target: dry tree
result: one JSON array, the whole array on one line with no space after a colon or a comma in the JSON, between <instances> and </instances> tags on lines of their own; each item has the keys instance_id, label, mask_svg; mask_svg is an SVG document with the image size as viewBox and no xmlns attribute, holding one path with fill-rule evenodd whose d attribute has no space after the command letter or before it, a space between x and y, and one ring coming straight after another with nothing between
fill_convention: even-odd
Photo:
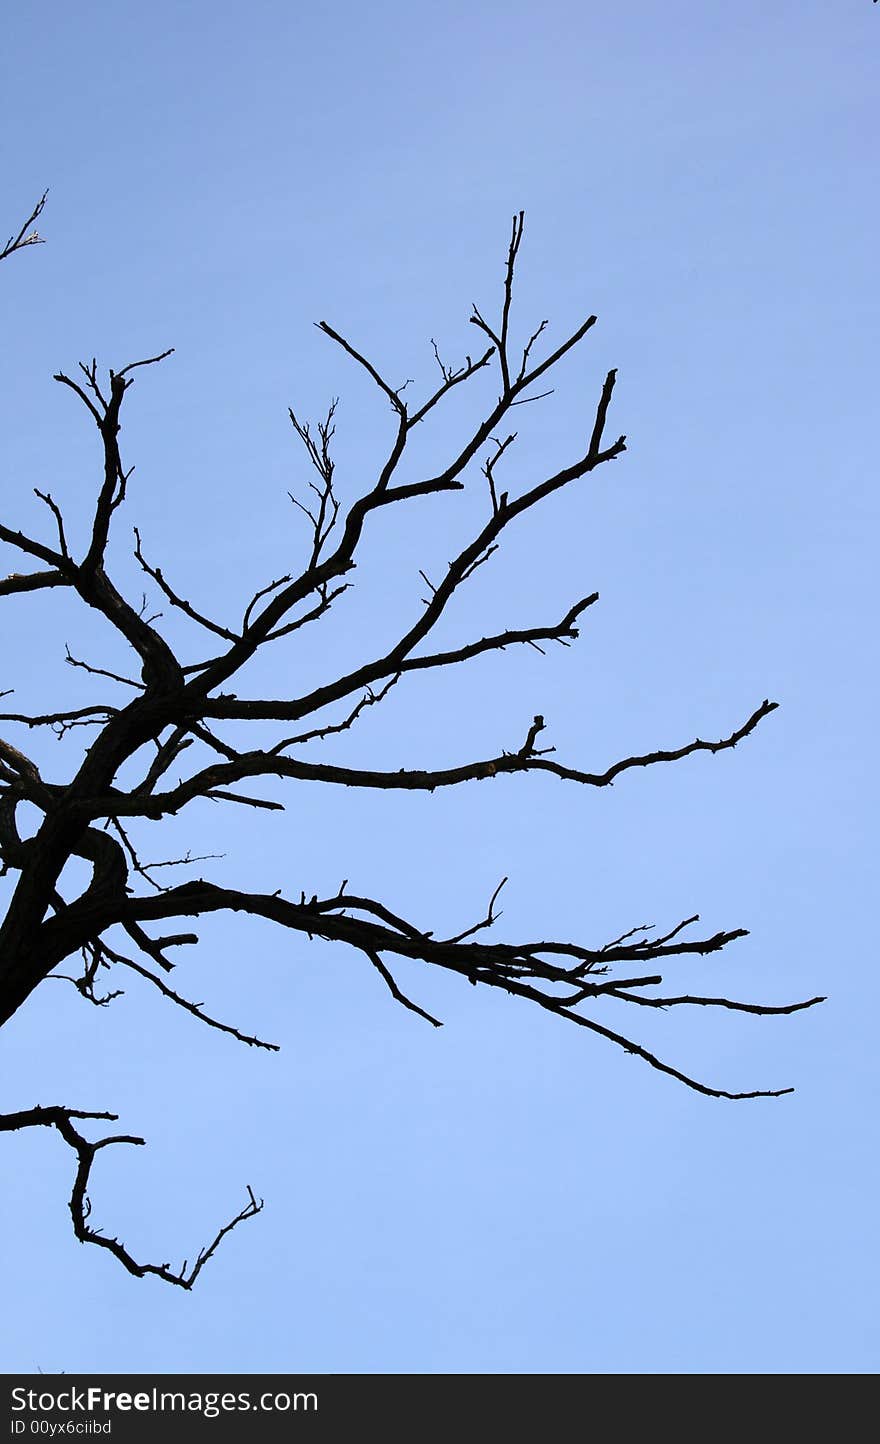
<instances>
[{"instance_id":1,"label":"dry tree","mask_svg":"<svg viewBox=\"0 0 880 1444\"><path fill-rule=\"evenodd\" d=\"M819 998L778 1006L659 991L666 959L717 952L745 933L742 929L703 935L692 916L661 933L639 926L599 945L557 939L521 943L494 940L499 885L480 921L452 936L440 937L378 898L356 894L344 882L334 896L252 892L219 885L206 876L177 885L158 884L141 856L139 832L208 798L228 805L281 810L279 797L262 795L267 783L317 782L352 788L432 791L492 777L539 772L595 789L608 786L624 772L736 747L777 705L765 700L726 737L625 757L595 772L560 761L544 742L545 722L535 715L511 748L448 768L386 771L307 759L306 744L339 736L411 674L456 667L472 658L524 644L571 643L597 594L582 596L556 621L479 636L446 650L432 650L432 637L452 598L502 543L508 526L520 526L546 499L622 456L626 438L606 434L616 374L607 372L582 450L568 465L512 490L499 479L516 434L509 429L514 409L547 393L547 378L596 324L592 315L548 351L545 320L515 345L511 326L515 273L523 232L522 212L513 219L498 317L490 322L475 305L469 319L480 339L479 352L453 367L432 344L440 379L417 401L395 388L356 345L324 320L318 327L370 381L393 420L393 443L373 483L345 508L334 490L334 404L316 426L289 414L315 475L305 511L310 539L301 562L241 600L240 622L217 621L192 604L145 555L137 529L133 555L167 606L197 626L209 655L195 658L120 590L111 576L111 533L130 480L120 449L121 415L137 373L162 361L169 351L101 374L95 361L54 377L80 404L98 433L97 477L85 551L72 549L61 509L49 492L36 492L49 514L48 541L0 522L0 540L23 560L0 583L0 595L18 605L36 590L66 589L72 606L95 609L133 653L134 677L75 660L102 686L127 684L129 698L43 713L9 711L0 715L24 739L27 729L86 730L90 740L72 777L49 781L23 749L0 739L0 857L11 888L0 935L0 1025L12 1017L40 984L73 958L80 972L66 975L87 1002L105 1008L121 990L106 984L132 971L197 1019L253 1047L275 1047L214 1018L170 985L171 955L198 940L189 920L228 910L268 919L300 937L346 944L377 971L395 1000L437 1027L440 1021L401 991L394 973L396 960L414 960L518 997L602 1038L703 1094L724 1099L778 1096L789 1088L728 1092L684 1073L605 1020L610 1008L727 1008L753 1014L784 1014L812 1006ZM405 618L393 643L301 695L241 697L227 689L259 651L281 642L295 647L298 631L322 620L350 585L367 518L425 497L460 491L474 474L485 500L483 518L413 615ZM188 1290L226 1233L263 1207L249 1188L247 1203L187 1268L139 1263L121 1242L91 1225L88 1186L96 1152L112 1143L143 1143L132 1135L85 1138L81 1127L116 1115L45 1105L0 1116L0 1131L52 1126L77 1155L70 1209L77 1238L108 1250L136 1277L152 1274ZM450 445L443 469L414 481L400 480L401 462L412 434L455 390L491 367L499 380L498 396L478 425ZM45 195L0 258L33 245ZM274 741L250 748L237 745L247 723L274 726ZM73 858L90 868L89 884L74 896L62 875ZM185 775L171 785L167 775L186 755ZM39 823L22 837L19 808ZM121 770L138 780L121 787Z\"/></svg>"}]
</instances>

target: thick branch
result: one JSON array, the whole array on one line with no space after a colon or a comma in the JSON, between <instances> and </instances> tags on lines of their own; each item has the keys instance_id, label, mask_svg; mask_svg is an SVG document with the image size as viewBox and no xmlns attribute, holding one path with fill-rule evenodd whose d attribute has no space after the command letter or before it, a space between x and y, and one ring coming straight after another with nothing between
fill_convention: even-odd
<instances>
[{"instance_id":1,"label":"thick branch","mask_svg":"<svg viewBox=\"0 0 880 1444\"><path fill-rule=\"evenodd\" d=\"M33 591L61 586L70 585L70 579L57 570L27 574L20 574L14 573L0 580L0 596Z\"/></svg>"}]
</instances>

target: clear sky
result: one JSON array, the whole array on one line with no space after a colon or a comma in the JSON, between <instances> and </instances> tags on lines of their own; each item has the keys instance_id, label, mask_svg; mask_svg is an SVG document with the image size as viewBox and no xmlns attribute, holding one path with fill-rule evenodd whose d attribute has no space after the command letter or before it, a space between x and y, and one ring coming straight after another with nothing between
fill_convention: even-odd
<instances>
[{"instance_id":1,"label":"clear sky","mask_svg":"<svg viewBox=\"0 0 880 1444\"><path fill-rule=\"evenodd\" d=\"M104 1154L92 1179L95 1216L146 1259L180 1261L256 1190L266 1211L229 1239L192 1294L128 1277L110 1257L74 1243L66 1207L72 1158L58 1137L38 1130L2 1139L0 1367L10 1370L469 1372L868 1372L878 1367L876 1208L876 680L877 112L880 11L867 0L468 4L94 3L11 7L3 22L2 223L6 237L46 185L45 245L4 263L0 398L4 521L43 526L31 487L48 485L74 518L98 478L94 428L50 376L94 355L111 367L174 345L174 358L140 377L127 403L125 457L137 464L115 554L123 577L131 524L183 593L220 613L290 566L306 539L286 492L306 481L286 407L314 417L338 394L338 477L349 498L370 475L387 437L387 408L310 322L326 316L398 379L433 380L432 335L451 358L474 346L469 304L496 305L512 211L527 210L515 324L525 336L546 315L559 335L593 311L600 319L543 404L523 409L511 482L579 455L604 372L619 367L611 430L629 435L628 454L510 537L448 620L449 640L546 620L594 588L602 594L573 650L506 652L439 678L412 678L326 756L384 766L448 765L519 744L532 713L543 712L561 757L582 768L732 730L768 695L782 705L738 750L626 777L599 793L536 775L419 796L294 787L284 816L193 811L151 853L225 852L212 876L292 893L333 891L343 877L440 931L476 921L500 876L510 875L498 936L571 936L599 944L640 922L750 928L750 937L673 981L773 1003L827 992L826 1006L789 1018L638 1013L639 1037L665 1057L724 1087L797 1085L792 1097L735 1104L699 1097L557 1019L449 978L405 972L400 980L447 1025L436 1032L394 1004L362 959L242 920L207 923L180 965L179 986L218 1014L283 1044L280 1056L255 1055L130 985L112 1009L92 1010L65 984L48 981L3 1033L0 1080L5 1111L43 1103L114 1110L150 1147ZM275 656L277 688L356 658L421 596L418 569L442 565L471 515L453 496L370 531L356 590L323 635ZM110 667L122 656L93 620L47 593L5 603L1 684L29 708L87 695L63 647ZM63 775L73 752L29 739L52 777ZM426 462L463 420L455 407L422 444Z\"/></svg>"}]
</instances>

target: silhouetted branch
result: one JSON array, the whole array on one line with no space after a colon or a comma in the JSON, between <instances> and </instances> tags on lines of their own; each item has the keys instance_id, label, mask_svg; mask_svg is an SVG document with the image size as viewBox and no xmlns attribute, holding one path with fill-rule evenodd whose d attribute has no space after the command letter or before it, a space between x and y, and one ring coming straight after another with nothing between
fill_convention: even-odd
<instances>
[{"instance_id":1,"label":"silhouetted branch","mask_svg":"<svg viewBox=\"0 0 880 1444\"><path fill-rule=\"evenodd\" d=\"M621 759L599 774L560 765L535 748L535 740L544 727L543 717L536 717L520 750L447 769L383 771L310 762L278 755L281 749L347 729L365 706L379 700L388 690L387 686L382 694L364 698L344 722L282 740L272 752L256 751L234 755L229 761L212 764L168 792L145 795L115 793L84 801L83 807L91 818L137 816L155 818L176 813L201 796L220 795L216 790L250 777L270 776L368 789L427 791L498 776L547 770L563 779L595 787L606 787L627 770L680 760L700 751L716 752L730 749L752 732L760 720L779 706L766 700L738 730L714 743L697 739L673 751L662 750Z\"/></svg>"},{"instance_id":2,"label":"silhouetted branch","mask_svg":"<svg viewBox=\"0 0 880 1444\"><path fill-rule=\"evenodd\" d=\"M39 1107L0 1116L0 1132L10 1132L36 1126L53 1126L77 1156L77 1168L69 1204L75 1235L80 1242L92 1244L107 1250L136 1278L152 1275L187 1290L191 1289L203 1267L215 1253L223 1238L237 1226L262 1210L263 1200L257 1200L248 1185L248 1203L232 1220L220 1229L210 1245L200 1250L192 1267L188 1269L186 1260L178 1272L168 1264L139 1264L121 1241L105 1235L88 1222L93 1208L87 1191L95 1156L100 1149L116 1144L144 1145L145 1139L130 1135L117 1135L90 1142L74 1125L73 1120L117 1121L118 1115L108 1112L90 1112L59 1107Z\"/></svg>"},{"instance_id":3,"label":"silhouetted branch","mask_svg":"<svg viewBox=\"0 0 880 1444\"><path fill-rule=\"evenodd\" d=\"M237 640L235 633L209 619L192 607L190 603L176 594L167 582L161 569L150 565L143 555L140 534L137 528L133 528L136 541L135 556L144 571L154 580L171 603L204 628L230 641Z\"/></svg>"},{"instance_id":4,"label":"silhouetted branch","mask_svg":"<svg viewBox=\"0 0 880 1444\"><path fill-rule=\"evenodd\" d=\"M48 189L42 195L19 230L17 234L9 237L0 254L0 260L5 259L16 252L30 246L43 243L43 239L36 230L31 229L43 211L48 194Z\"/></svg>"},{"instance_id":5,"label":"silhouetted branch","mask_svg":"<svg viewBox=\"0 0 880 1444\"><path fill-rule=\"evenodd\" d=\"M163 996L213 1029L227 1033L248 1046L260 1048L272 1052L279 1052L279 1045L264 1041L255 1036L245 1034L235 1027L217 1020L205 1013L203 1004L188 1000L172 989L158 976L136 961L122 954L116 954L113 959L118 964L131 969L151 983Z\"/></svg>"},{"instance_id":6,"label":"silhouetted branch","mask_svg":"<svg viewBox=\"0 0 880 1444\"><path fill-rule=\"evenodd\" d=\"M119 710L109 706L90 706L69 711L44 714L10 713L0 713L0 720L23 723L30 728L41 726L59 727L64 730L75 725L99 725L107 722Z\"/></svg>"}]
</instances>

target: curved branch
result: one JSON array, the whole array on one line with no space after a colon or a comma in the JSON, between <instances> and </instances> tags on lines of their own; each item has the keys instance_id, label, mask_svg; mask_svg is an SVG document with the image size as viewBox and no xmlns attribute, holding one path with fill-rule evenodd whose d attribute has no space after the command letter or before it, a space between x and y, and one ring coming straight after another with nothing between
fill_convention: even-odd
<instances>
[{"instance_id":1,"label":"curved branch","mask_svg":"<svg viewBox=\"0 0 880 1444\"><path fill-rule=\"evenodd\" d=\"M623 771L679 760L702 750L714 753L734 747L754 730L762 718L777 708L778 704L765 700L743 725L727 737L711 743L699 738L673 751L660 750L622 759L599 774L566 767L535 752L535 740L544 727L543 717L536 716L523 747L517 753L504 752L492 758L447 769L382 771L354 768L279 756L277 751L241 753L227 762L213 764L166 793L156 793L148 797L114 793L84 801L83 807L90 817L139 816L154 818L178 812L190 802L250 777L271 776L369 789L429 791L506 774L549 771L563 779L594 787L610 786ZM282 747L320 735L320 730L277 744Z\"/></svg>"},{"instance_id":2,"label":"curved branch","mask_svg":"<svg viewBox=\"0 0 880 1444\"><path fill-rule=\"evenodd\" d=\"M92 1207L87 1191L95 1156L100 1149L115 1144L144 1145L145 1139L136 1136L117 1135L90 1142L74 1126L73 1120L117 1120L118 1115L108 1112L92 1112L56 1106L38 1107L0 1116L0 1132L9 1132L36 1126L53 1126L77 1156L77 1168L69 1203L74 1232L78 1240L107 1250L135 1277L154 1275L169 1283L190 1291L205 1265L215 1253L224 1237L236 1227L262 1210L264 1202L256 1198L248 1185L248 1203L232 1220L220 1229L210 1244L200 1250L192 1267L186 1259L178 1272L167 1263L159 1264L139 1263L120 1240L105 1235L89 1223Z\"/></svg>"}]
</instances>

